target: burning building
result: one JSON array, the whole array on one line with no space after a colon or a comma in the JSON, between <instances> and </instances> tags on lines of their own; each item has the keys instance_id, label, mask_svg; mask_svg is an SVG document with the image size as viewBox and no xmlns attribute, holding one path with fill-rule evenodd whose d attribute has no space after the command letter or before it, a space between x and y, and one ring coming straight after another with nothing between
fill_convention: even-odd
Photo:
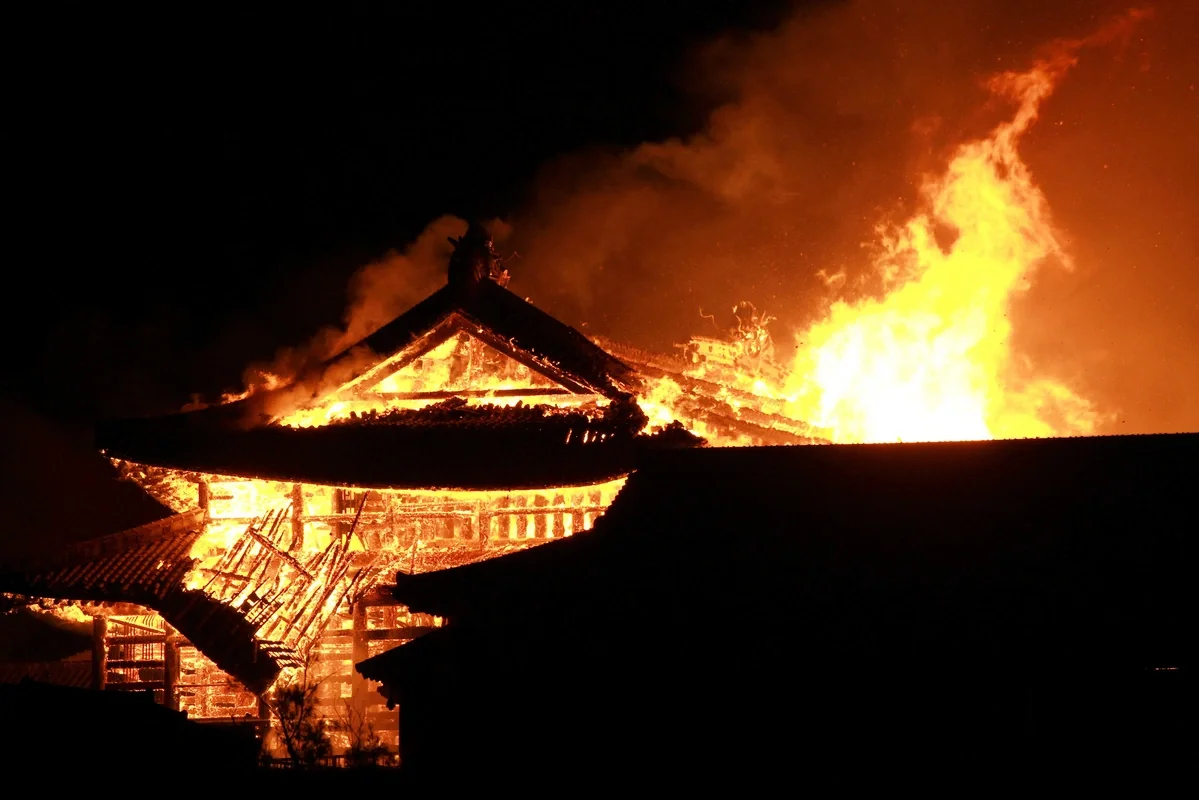
<instances>
[{"instance_id":1,"label":"burning building","mask_svg":"<svg viewBox=\"0 0 1199 800\"><path fill-rule=\"evenodd\" d=\"M1056 48L1027 72L1005 72L988 84L1015 112L987 135L956 148L944 173L924 181L922 211L883 237L877 260L883 295L839 298L798 340L785 368L776 363L767 316L747 302L733 306L731 324L666 356L582 335L507 289L509 276L485 231L474 225L455 244L446 285L391 322L334 355L215 405L159 418L119 421L101 427L97 442L121 472L175 512L160 521L2 568L0 586L14 606L40 606L89 626L91 686L152 692L161 703L199 718L264 720L280 681L313 685L320 716L370 722L396 748L399 728L369 679L384 681L389 700L416 704L426 754L453 739L446 703L482 737L509 735L474 711L457 707L453 687L422 691L438 670L465 671L514 652L522 675L548 671L541 632L497 650L494 599L517 615L523 584L500 575L615 544L603 569L578 562L569 567L593 581L592 590L568 596L593 629L571 641L580 664L602 648L593 631L614 631L660 601L683 626L689 660L703 661L707 642L791 604L833 588L811 565L845 566L835 558L867 532L897 529L916 552L926 509L948 502L957 533L986 518L992 543L1022 527L1015 514L1049 507L1062 530L1081 537L1069 503L1047 504L1043 483L1014 481L1028 502L994 510L1002 491L981 491L993 471L979 466L967 487L936 449L846 451L876 456L840 455L864 472L823 472L822 449L712 454L700 447L1039 437L1094 433L1101 417L1086 397L1015 356L1008 311L1040 264L1069 258L1041 192L1016 147L1059 77L1072 66L1081 41ZM1045 453L1068 475L1090 445L953 450L1035 468ZM1120 446L1104 451L1111 473L1075 485L1075 507L1106 507L1119 490ZM745 590L759 570L789 564L798 572L771 576L773 594L723 615L721 586ZM895 489L932 464L946 480L911 497ZM870 538L864 575L903 551L896 543ZM462 597L464 576L494 576L494 597ZM657 580L686 561L703 560L704 574L672 583ZM604 594L633 565L637 599ZM606 663L630 687L645 677L608 653ZM862 625L848 590L837 595L846 625ZM606 538L583 536L615 502ZM661 656L665 639L639 629L637 642ZM657 559L639 558L650 534L659 535ZM732 530L753 533L748 549L727 541ZM832 623L809 616L816 633L830 639ZM556 585L538 596L543 607L564 594ZM574 623L562 617L546 627L558 637ZM794 530L800 508L816 531ZM557 698L543 690L539 699L548 714ZM551 675L564 692L575 673ZM773 561L761 537L787 553ZM58 671L79 682L80 664ZM665 598L660 585L689 588ZM616 500L628 481L635 496ZM744 566L736 584L726 570ZM548 565L535 578L560 573Z\"/></svg>"},{"instance_id":2,"label":"burning building","mask_svg":"<svg viewBox=\"0 0 1199 800\"><path fill-rule=\"evenodd\" d=\"M647 450L700 446L706 437L721 443L807 443L818 441L803 425L771 411L764 397L713 382L677 358L656 357L623 347L618 357L504 288L508 274L496 268L490 242L469 234L456 242L447 285L353 347L289 379L213 406L162 417L117 421L100 427L97 443L119 470L175 513L160 521L6 567L2 585L11 605L30 604L87 622L93 638L89 685L100 689L151 691L160 703L195 717L266 724L272 689L281 679L315 685L319 716L369 723L393 749L398 745L395 715L352 666L441 626L439 615L411 612L388 589L396 573L420 573L478 561L587 531L613 500L637 462Z\"/></svg>"}]
</instances>

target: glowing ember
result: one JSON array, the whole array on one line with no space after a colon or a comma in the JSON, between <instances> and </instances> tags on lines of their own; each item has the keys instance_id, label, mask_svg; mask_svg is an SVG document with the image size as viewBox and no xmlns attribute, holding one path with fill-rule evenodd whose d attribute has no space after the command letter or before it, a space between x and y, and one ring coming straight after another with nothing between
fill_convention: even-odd
<instances>
[{"instance_id":1,"label":"glowing ember","mask_svg":"<svg viewBox=\"0 0 1199 800\"><path fill-rule=\"evenodd\" d=\"M1051 256L1066 260L1044 197L1018 153L1016 144L1036 119L1039 106L1074 59L1068 52L1043 61L1026 73L1005 73L992 80L991 89L1019 103L1014 117L995 128L988 138L961 146L943 175L925 183L927 210L883 236L884 256L875 264L885 277L905 281L881 299L836 302L827 317L802 334L786 387L789 414L826 430L835 442L961 440L1083 434L1092 433L1098 416L1089 403L1065 385L1045 378L1028 379L1015 371L1010 344L1009 306L1039 264ZM934 234L937 227L953 230L957 238L943 251Z\"/></svg>"}]
</instances>

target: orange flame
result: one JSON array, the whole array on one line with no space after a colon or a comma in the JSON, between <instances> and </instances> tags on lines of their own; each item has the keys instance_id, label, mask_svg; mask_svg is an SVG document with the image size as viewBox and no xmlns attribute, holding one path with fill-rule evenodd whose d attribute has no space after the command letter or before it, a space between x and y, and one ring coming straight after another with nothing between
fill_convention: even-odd
<instances>
[{"instance_id":1,"label":"orange flame","mask_svg":"<svg viewBox=\"0 0 1199 800\"><path fill-rule=\"evenodd\" d=\"M991 90L1018 103L1014 117L996 127L987 138L960 146L943 175L927 180L923 188L927 209L896 230L882 230L883 255L875 263L886 281L904 281L883 298L835 302L826 318L802 333L785 390L789 414L827 431L835 442L958 440L1092 434L1101 417L1088 401L1064 384L1045 377L1025 377L1011 350L1009 309L1014 296L1028 288L1031 275L1049 257L1069 265L1044 197L1016 148L1057 81L1075 62L1078 48L1115 39L1145 13L1134 12L1087 39L1060 43L1028 72L999 74L988 84ZM954 230L957 239L945 251L937 244L937 228Z\"/></svg>"}]
</instances>

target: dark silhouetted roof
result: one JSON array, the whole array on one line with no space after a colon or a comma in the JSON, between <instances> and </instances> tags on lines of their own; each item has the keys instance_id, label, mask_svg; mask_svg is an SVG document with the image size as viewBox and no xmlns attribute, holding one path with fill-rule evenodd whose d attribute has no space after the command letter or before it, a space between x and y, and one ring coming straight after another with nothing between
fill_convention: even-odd
<instances>
[{"instance_id":1,"label":"dark silhouetted roof","mask_svg":"<svg viewBox=\"0 0 1199 800\"><path fill-rule=\"evenodd\" d=\"M5 479L0 491L0 507L4 508L3 532L0 536L0 564L48 548L66 548L77 542L118 532L153 520L168 517L172 513L132 483L120 480L111 463L94 449L92 432L85 428L77 430L47 418L0 395L0 473Z\"/></svg>"},{"instance_id":2,"label":"dark silhouetted roof","mask_svg":"<svg viewBox=\"0 0 1199 800\"><path fill-rule=\"evenodd\" d=\"M90 658L36 662L18 662L0 663L0 684L15 684L25 680L54 685L87 689L92 687L92 663Z\"/></svg>"},{"instance_id":3,"label":"dark silhouetted roof","mask_svg":"<svg viewBox=\"0 0 1199 800\"><path fill-rule=\"evenodd\" d=\"M258 746L253 729L248 726L211 725L189 720L186 714L161 706L147 693L102 691L26 680L16 685L0 685L0 705L12 719L21 721L21 736L9 737L4 755L11 774L27 774L31 780L44 782L62 778L53 771L84 770L87 775L128 766L187 774L201 766L206 778L237 771L247 775L256 765ZM62 760L62 748L71 747L69 766Z\"/></svg>"},{"instance_id":4,"label":"dark silhouetted roof","mask_svg":"<svg viewBox=\"0 0 1199 800\"><path fill-rule=\"evenodd\" d=\"M630 472L641 451L662 447L697 446L702 441L679 430L657 435L639 435L645 417L612 415L594 417L581 413L545 413L537 407L489 407L430 408L311 428L294 428L276 425L245 430L229 429L171 434L162 432L126 437L120 452L139 463L267 479L386 488L410 487L474 490L533 488L590 484L610 480Z\"/></svg>"},{"instance_id":5,"label":"dark silhouetted roof","mask_svg":"<svg viewBox=\"0 0 1199 800\"><path fill-rule=\"evenodd\" d=\"M1194 465L1199 462L1199 434L952 443L680 450L648 454L592 532L484 562L433 573L397 576L396 598L413 610L448 616L449 627L361 664L365 675L403 685L403 675L428 673L428 653L467 652L465 643L436 642L436 638L467 637L477 668L484 669L500 628L505 642L519 642L521 629L540 641L589 641L594 646L662 654L660 639L696 657L731 640L773 642L799 637L811 664L867 658L880 649L896 660L919 660L927 654L1027 658L1033 652L1101 663L1176 663L1194 612L1185 597L1194 569Z\"/></svg>"},{"instance_id":6,"label":"dark silhouetted roof","mask_svg":"<svg viewBox=\"0 0 1199 800\"><path fill-rule=\"evenodd\" d=\"M92 629L89 623L63 620L48 612L35 611L24 608L18 608L6 613L0 613L0 662L53 662L90 651L92 644ZM0 678L0 683L13 681Z\"/></svg>"}]
</instances>

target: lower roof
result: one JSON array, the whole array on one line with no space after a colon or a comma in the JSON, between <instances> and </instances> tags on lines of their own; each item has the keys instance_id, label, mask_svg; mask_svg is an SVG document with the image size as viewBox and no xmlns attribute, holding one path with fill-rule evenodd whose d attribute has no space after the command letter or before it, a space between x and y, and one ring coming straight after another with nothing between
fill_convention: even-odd
<instances>
[{"instance_id":1,"label":"lower roof","mask_svg":"<svg viewBox=\"0 0 1199 800\"><path fill-rule=\"evenodd\" d=\"M31 597L95 602L134 603L154 610L221 668L253 691L265 691L278 674L287 655L269 652L254 638L255 630L236 610L198 591L188 590L183 582L194 563L189 551L202 531L203 513L195 510L110 536L92 540L53 554L43 554L36 560L0 569L0 591Z\"/></svg>"},{"instance_id":2,"label":"lower roof","mask_svg":"<svg viewBox=\"0 0 1199 800\"><path fill-rule=\"evenodd\" d=\"M717 647L732 635L771 635L773 619L827 633L845 630L842 622L885 628L908 624L931 643L966 624L983 639L1102 649L1106 658L1170 657L1195 619L1187 599L1196 564L1193 530L1198 434L974 442L777 448L726 448L660 452L646 458L589 533L475 564L422 575L397 575L395 597L413 610L448 617L448 628L358 665L363 674L395 684L428 672L448 653L470 651L453 637L474 637L484 650L488 631L503 625L507 642L524 629L538 629L545 638L577 636L588 625L600 637L619 630L622 638L639 635L631 619L653 620L646 634L699 624Z\"/></svg>"}]
</instances>

